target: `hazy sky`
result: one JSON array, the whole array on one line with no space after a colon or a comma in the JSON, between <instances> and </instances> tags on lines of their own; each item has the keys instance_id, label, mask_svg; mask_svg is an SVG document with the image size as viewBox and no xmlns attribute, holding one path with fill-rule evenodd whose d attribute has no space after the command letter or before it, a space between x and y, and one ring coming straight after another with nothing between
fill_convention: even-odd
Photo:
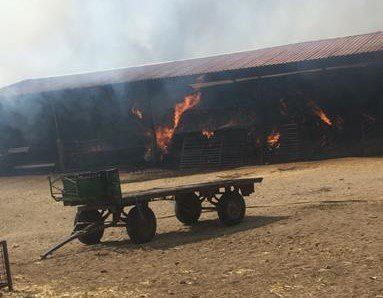
<instances>
[{"instance_id":1,"label":"hazy sky","mask_svg":"<svg viewBox=\"0 0 383 298\"><path fill-rule=\"evenodd\" d=\"M0 0L0 87L24 79L93 71L157 62L197 57L316 39L364 33L383 30L383 0L139 0Z\"/></svg>"}]
</instances>

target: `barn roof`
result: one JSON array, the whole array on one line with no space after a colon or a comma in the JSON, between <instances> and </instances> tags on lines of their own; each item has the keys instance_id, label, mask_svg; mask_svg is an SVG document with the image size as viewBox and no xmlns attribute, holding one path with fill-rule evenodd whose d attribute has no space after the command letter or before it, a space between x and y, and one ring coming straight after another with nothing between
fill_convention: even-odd
<instances>
[{"instance_id":1,"label":"barn roof","mask_svg":"<svg viewBox=\"0 0 383 298\"><path fill-rule=\"evenodd\" d=\"M274 47L193 59L138 66L90 73L69 75L25 80L0 89L0 94L10 94L14 95L47 92L56 90L80 88L159 79L172 78L224 72L237 70L256 69L268 66L282 65L310 61L322 61L331 58L355 56L356 55L383 52L383 31L367 34L305 42Z\"/></svg>"}]
</instances>

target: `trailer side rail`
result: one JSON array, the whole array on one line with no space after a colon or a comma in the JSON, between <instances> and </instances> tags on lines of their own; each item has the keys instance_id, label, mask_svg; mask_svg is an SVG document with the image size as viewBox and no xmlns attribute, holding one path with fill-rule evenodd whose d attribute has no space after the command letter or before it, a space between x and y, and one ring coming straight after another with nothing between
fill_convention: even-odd
<instances>
[{"instance_id":1,"label":"trailer side rail","mask_svg":"<svg viewBox=\"0 0 383 298\"><path fill-rule=\"evenodd\" d=\"M186 185L173 187L169 188L156 188L149 190L122 193L122 201L124 206L128 206L134 204L138 201L150 201L156 199L166 199L167 197L174 196L178 194L196 192L200 192L204 196L209 196L209 194L218 193L220 188L224 188L233 187L241 190L243 195L247 196L254 192L254 184L262 182L263 178L247 178L243 179L234 179L193 184Z\"/></svg>"}]
</instances>

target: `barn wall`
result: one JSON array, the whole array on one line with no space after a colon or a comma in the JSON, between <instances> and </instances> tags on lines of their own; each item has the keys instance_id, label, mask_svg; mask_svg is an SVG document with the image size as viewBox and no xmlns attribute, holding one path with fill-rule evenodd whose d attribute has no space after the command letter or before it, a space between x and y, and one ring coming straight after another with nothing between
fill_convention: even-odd
<instances>
[{"instance_id":1,"label":"barn wall","mask_svg":"<svg viewBox=\"0 0 383 298\"><path fill-rule=\"evenodd\" d=\"M194 79L155 81L59 91L0 100L0 145L2 160L6 159L8 149L14 147L31 146L41 153L28 158L21 158L17 163L30 163L50 160L58 164L58 139L62 142L65 169L87 169L111 165L124 166L128 168L147 167L166 164L169 160L177 165L171 155L179 156L183 134L195 133L200 135L203 129L218 130L247 126L248 138L246 162L265 163L265 150L272 158L279 150L267 150L267 136L287 123L297 123L300 136L300 158L305 159L366 154L378 154L382 152L381 136L377 133L383 118L383 73L382 67L325 71L316 73L259 79L194 90L190 86ZM201 92L201 101L193 108L185 112L174 134L173 147L165 154L156 148L155 133L157 127L172 126L175 105L182 102L186 95ZM313 102L324 111L332 122L331 126L324 124L314 113L309 101ZM140 110L141 116L136 115L132 110ZM286 161L283 157L274 159L279 162Z\"/></svg>"}]
</instances>

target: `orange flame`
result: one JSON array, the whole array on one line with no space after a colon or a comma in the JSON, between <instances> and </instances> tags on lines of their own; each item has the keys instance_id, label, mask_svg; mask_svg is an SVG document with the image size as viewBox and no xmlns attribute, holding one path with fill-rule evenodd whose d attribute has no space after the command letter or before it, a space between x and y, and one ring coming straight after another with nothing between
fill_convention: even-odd
<instances>
[{"instance_id":1,"label":"orange flame","mask_svg":"<svg viewBox=\"0 0 383 298\"><path fill-rule=\"evenodd\" d=\"M200 92L196 92L198 93L188 95L185 97L183 102L179 103L176 104L174 110L174 128L175 130L178 126L181 118L184 113L195 106L200 102L201 94Z\"/></svg>"},{"instance_id":2,"label":"orange flame","mask_svg":"<svg viewBox=\"0 0 383 298\"><path fill-rule=\"evenodd\" d=\"M177 103L174 108L173 126L169 126L157 127L155 129L155 134L158 147L165 153L167 153L169 145L179 124L183 114L188 110L193 108L200 102L201 98L201 94L202 93L198 92L193 94L187 95L181 103Z\"/></svg>"},{"instance_id":3,"label":"orange flame","mask_svg":"<svg viewBox=\"0 0 383 298\"><path fill-rule=\"evenodd\" d=\"M332 122L321 108L319 106L318 107L314 101L310 100L308 104L312 109L313 111L323 122L329 126L332 126Z\"/></svg>"},{"instance_id":4,"label":"orange flame","mask_svg":"<svg viewBox=\"0 0 383 298\"><path fill-rule=\"evenodd\" d=\"M202 135L209 139L214 136L214 131L211 131L206 129L201 131Z\"/></svg>"},{"instance_id":5,"label":"orange flame","mask_svg":"<svg viewBox=\"0 0 383 298\"><path fill-rule=\"evenodd\" d=\"M280 132L276 131L272 131L267 137L267 142L269 146L269 147L274 149L279 148L280 144Z\"/></svg>"},{"instance_id":6,"label":"orange flame","mask_svg":"<svg viewBox=\"0 0 383 298\"><path fill-rule=\"evenodd\" d=\"M163 127L156 127L155 132L156 139L157 143L157 145L162 151L166 153L171 140L174 134L175 129L171 127L167 126Z\"/></svg>"},{"instance_id":7,"label":"orange flame","mask_svg":"<svg viewBox=\"0 0 383 298\"><path fill-rule=\"evenodd\" d=\"M143 115L142 110L141 112L138 108L134 107L131 109L132 114L138 118L138 119L142 119L143 117Z\"/></svg>"}]
</instances>

